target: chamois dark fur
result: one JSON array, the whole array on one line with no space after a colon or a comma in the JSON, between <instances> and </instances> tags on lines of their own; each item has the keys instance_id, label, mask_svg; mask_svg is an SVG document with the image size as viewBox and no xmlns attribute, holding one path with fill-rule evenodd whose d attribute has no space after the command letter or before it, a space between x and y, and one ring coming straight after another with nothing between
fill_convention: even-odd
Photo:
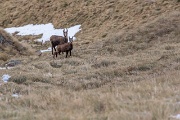
<instances>
[{"instance_id":1,"label":"chamois dark fur","mask_svg":"<svg viewBox=\"0 0 180 120\"><path fill-rule=\"evenodd\" d=\"M73 36L71 39L69 36L69 42L67 43L62 44L60 45L61 44L57 45L57 50L54 54L53 58L55 58L55 55L57 59L57 54L59 54L59 56L61 52L66 52L66 58L67 58L69 51L70 53L70 57L71 55L71 51L73 48L73 42L72 44L73 40Z\"/></svg>"},{"instance_id":2,"label":"chamois dark fur","mask_svg":"<svg viewBox=\"0 0 180 120\"><path fill-rule=\"evenodd\" d=\"M60 44L63 44L68 42L68 36L67 38L68 34L68 32L67 28L65 32L65 28L63 31L64 37L62 36L52 35L50 38L51 43L52 47L52 56L53 54L53 48L56 52L56 48L55 47Z\"/></svg>"}]
</instances>

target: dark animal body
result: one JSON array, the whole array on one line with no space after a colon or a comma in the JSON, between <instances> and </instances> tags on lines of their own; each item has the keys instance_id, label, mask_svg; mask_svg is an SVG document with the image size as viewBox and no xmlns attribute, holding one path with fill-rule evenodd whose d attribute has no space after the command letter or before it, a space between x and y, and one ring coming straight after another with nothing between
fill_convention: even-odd
<instances>
[{"instance_id":1,"label":"dark animal body","mask_svg":"<svg viewBox=\"0 0 180 120\"><path fill-rule=\"evenodd\" d=\"M53 53L53 48L55 51L56 53L56 48L54 48L58 45L60 45L68 42L68 37L67 39L68 34L68 30L65 31L65 28L63 31L64 37L62 36L52 35L50 38L51 43L52 47L52 55Z\"/></svg>"},{"instance_id":2,"label":"dark animal body","mask_svg":"<svg viewBox=\"0 0 180 120\"><path fill-rule=\"evenodd\" d=\"M69 52L71 57L71 52L73 48L73 42L72 44L73 40L73 36L71 39L69 36L69 41L71 42L57 45L57 50L54 54L53 58L55 58L56 55L56 58L58 53L60 55L61 52L66 52L66 59L68 55Z\"/></svg>"}]
</instances>

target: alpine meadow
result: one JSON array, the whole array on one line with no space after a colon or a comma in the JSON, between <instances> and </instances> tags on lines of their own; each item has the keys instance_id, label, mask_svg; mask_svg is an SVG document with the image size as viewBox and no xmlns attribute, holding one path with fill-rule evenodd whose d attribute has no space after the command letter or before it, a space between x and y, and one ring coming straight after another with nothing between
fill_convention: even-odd
<instances>
[{"instance_id":1,"label":"alpine meadow","mask_svg":"<svg viewBox=\"0 0 180 120\"><path fill-rule=\"evenodd\" d=\"M0 3L0 120L176 120L180 119L180 0L1 0ZM38 25L51 23L55 27L45 29L38 27L46 33L20 35L18 30L13 33L9 33L6 29L16 27L20 28L29 24ZM36 41L43 36L48 34L54 29L59 34L53 34L46 42ZM79 24L78 32L70 28ZM52 45L54 49L52 54Z\"/></svg>"}]
</instances>

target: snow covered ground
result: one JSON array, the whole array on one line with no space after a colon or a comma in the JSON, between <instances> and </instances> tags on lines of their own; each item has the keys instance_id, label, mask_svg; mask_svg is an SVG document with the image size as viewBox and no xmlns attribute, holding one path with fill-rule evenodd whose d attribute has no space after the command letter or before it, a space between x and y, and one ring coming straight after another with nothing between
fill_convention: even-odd
<instances>
[{"instance_id":1,"label":"snow covered ground","mask_svg":"<svg viewBox=\"0 0 180 120\"><path fill-rule=\"evenodd\" d=\"M176 114L178 115L169 116L172 118L176 119L180 119L180 114Z\"/></svg>"},{"instance_id":2,"label":"snow covered ground","mask_svg":"<svg viewBox=\"0 0 180 120\"><path fill-rule=\"evenodd\" d=\"M4 74L2 77L2 79L5 83L8 82L9 78L11 78L11 76L7 74Z\"/></svg>"},{"instance_id":3,"label":"snow covered ground","mask_svg":"<svg viewBox=\"0 0 180 120\"><path fill-rule=\"evenodd\" d=\"M11 97L18 98L22 95L17 94L19 93L15 93L11 95L13 96Z\"/></svg>"},{"instance_id":4,"label":"snow covered ground","mask_svg":"<svg viewBox=\"0 0 180 120\"><path fill-rule=\"evenodd\" d=\"M0 71L1 70L11 69L15 67L0 67Z\"/></svg>"},{"instance_id":5,"label":"snow covered ground","mask_svg":"<svg viewBox=\"0 0 180 120\"><path fill-rule=\"evenodd\" d=\"M51 51L51 47L47 48L49 49L44 50L40 50L41 53L46 52L50 52Z\"/></svg>"},{"instance_id":6,"label":"snow covered ground","mask_svg":"<svg viewBox=\"0 0 180 120\"><path fill-rule=\"evenodd\" d=\"M42 42L49 41L49 39L52 35L56 35L63 36L63 29L55 29L53 24L51 23L47 23L49 24L43 24L35 25L31 24L20 27L5 28L5 32L6 31L11 34L17 32L19 33L17 35L25 36L26 35L38 35L42 34L42 37L36 41ZM73 37L71 36L75 36L75 34L81 30L81 28L80 30L81 25L78 25L68 28L68 36Z\"/></svg>"}]
</instances>

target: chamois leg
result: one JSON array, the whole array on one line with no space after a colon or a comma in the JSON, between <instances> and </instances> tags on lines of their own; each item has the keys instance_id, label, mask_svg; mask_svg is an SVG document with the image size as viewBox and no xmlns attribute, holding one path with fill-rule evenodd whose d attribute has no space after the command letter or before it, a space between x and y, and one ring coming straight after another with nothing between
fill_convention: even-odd
<instances>
[{"instance_id":1,"label":"chamois leg","mask_svg":"<svg viewBox=\"0 0 180 120\"><path fill-rule=\"evenodd\" d=\"M53 58L55 59L55 54L53 54Z\"/></svg>"},{"instance_id":2,"label":"chamois leg","mask_svg":"<svg viewBox=\"0 0 180 120\"><path fill-rule=\"evenodd\" d=\"M55 55L57 57L56 51L55 53L54 51L53 57L55 60Z\"/></svg>"},{"instance_id":3,"label":"chamois leg","mask_svg":"<svg viewBox=\"0 0 180 120\"><path fill-rule=\"evenodd\" d=\"M53 54L53 48L56 53L56 51L55 46L52 46L52 56Z\"/></svg>"},{"instance_id":4,"label":"chamois leg","mask_svg":"<svg viewBox=\"0 0 180 120\"><path fill-rule=\"evenodd\" d=\"M71 55L71 49L70 51L70 57Z\"/></svg>"},{"instance_id":5,"label":"chamois leg","mask_svg":"<svg viewBox=\"0 0 180 120\"><path fill-rule=\"evenodd\" d=\"M53 54L53 44L52 46L52 56Z\"/></svg>"},{"instance_id":6,"label":"chamois leg","mask_svg":"<svg viewBox=\"0 0 180 120\"><path fill-rule=\"evenodd\" d=\"M66 53L66 57L67 59L68 52L67 50Z\"/></svg>"},{"instance_id":7,"label":"chamois leg","mask_svg":"<svg viewBox=\"0 0 180 120\"><path fill-rule=\"evenodd\" d=\"M57 52L55 52L56 54L56 59L57 57Z\"/></svg>"},{"instance_id":8,"label":"chamois leg","mask_svg":"<svg viewBox=\"0 0 180 120\"><path fill-rule=\"evenodd\" d=\"M56 48L55 47L57 46L54 46L54 49L56 53Z\"/></svg>"}]
</instances>

